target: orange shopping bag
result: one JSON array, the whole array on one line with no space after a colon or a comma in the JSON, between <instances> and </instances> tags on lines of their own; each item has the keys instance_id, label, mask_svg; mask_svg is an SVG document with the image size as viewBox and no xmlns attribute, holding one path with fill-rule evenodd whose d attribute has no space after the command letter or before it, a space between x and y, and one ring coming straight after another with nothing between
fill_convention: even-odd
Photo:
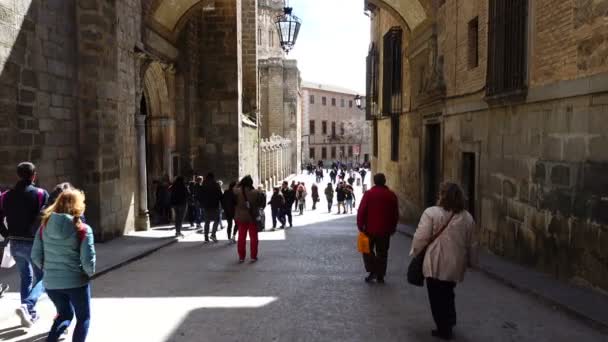
<instances>
[{"instance_id":1,"label":"orange shopping bag","mask_svg":"<svg viewBox=\"0 0 608 342\"><path fill-rule=\"evenodd\" d=\"M368 236L364 233L363 232L359 232L357 243L357 247L359 252L363 254L369 254L370 252L369 240Z\"/></svg>"}]
</instances>

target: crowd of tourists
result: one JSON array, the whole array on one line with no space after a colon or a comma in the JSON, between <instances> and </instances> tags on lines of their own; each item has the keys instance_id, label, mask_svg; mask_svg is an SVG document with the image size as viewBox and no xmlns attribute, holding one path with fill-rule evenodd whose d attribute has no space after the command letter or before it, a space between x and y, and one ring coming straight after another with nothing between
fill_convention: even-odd
<instances>
[{"instance_id":1,"label":"crowd of tourists","mask_svg":"<svg viewBox=\"0 0 608 342\"><path fill-rule=\"evenodd\" d=\"M48 334L47 341L58 341L76 317L72 341L85 341L89 329L91 292L89 282L95 272L96 256L92 229L85 221L85 194L68 183L58 184L50 194L45 190L36 186L36 168L31 162L22 162L17 167L18 181L13 188L0 194L0 233L10 255L17 267L21 280L20 290L21 304L15 311L24 327L31 327L39 318L35 304L45 291L58 312ZM247 175L238 182L234 181L222 192L222 182L217 181L211 172L206 177L196 176L189 182L179 175L166 189L170 209L168 215L163 203L155 206L159 219L174 220L176 237L183 237L182 226L185 219L203 235L206 242L217 242L216 234L224 219L227 224L227 237L230 244L236 243L239 264L246 260L246 240L249 235L251 263L258 261L258 233L265 229L264 208L270 204L272 216L272 229L293 227L292 211L303 215L307 207L308 190L305 182L283 182L280 187L275 187L269 200L263 188L255 188L253 178ZM466 268L476 263L476 242L474 238L474 219L464 208L465 198L459 184L446 183L441 186L437 205L424 210L413 239L410 255L414 257L408 270L408 281L419 286L426 282L432 315L437 327L431 335L444 339L451 339L456 319L454 287L463 280ZM362 253L365 268L368 273L364 282L382 284L385 280L391 236L395 234L399 216L397 196L386 186L386 176L377 173L373 178L374 186L366 192L365 185L366 169L352 170L335 163L328 171L330 181L324 190L330 214L336 197L338 214L352 213L356 205L354 186L363 186L363 194L357 212L357 225L364 245ZM311 171L318 177L309 189L313 212L320 198L318 184L324 181L325 172L321 163ZM8 288L8 284L0 284L0 297ZM157 201L165 201L165 195L161 189ZM6 260L1 260L4 268Z\"/></svg>"}]
</instances>

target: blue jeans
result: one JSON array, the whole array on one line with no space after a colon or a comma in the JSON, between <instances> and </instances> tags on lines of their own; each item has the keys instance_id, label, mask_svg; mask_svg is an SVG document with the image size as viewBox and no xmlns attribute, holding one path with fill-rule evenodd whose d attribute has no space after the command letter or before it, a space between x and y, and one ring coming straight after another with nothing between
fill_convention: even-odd
<instances>
[{"instance_id":1,"label":"blue jeans","mask_svg":"<svg viewBox=\"0 0 608 342\"><path fill-rule=\"evenodd\" d=\"M84 342L87 336L90 322L90 301L91 297L90 284L79 288L47 290L47 294L56 307L57 315L50 330L47 341L50 342L56 342L62 334L64 330L68 328L75 314L77 321L73 334L73 342Z\"/></svg>"},{"instance_id":2,"label":"blue jeans","mask_svg":"<svg viewBox=\"0 0 608 342\"><path fill-rule=\"evenodd\" d=\"M34 242L15 240L11 240L10 243L11 253L13 256L20 274L21 281L20 294L22 304L26 305L28 310L31 315L36 315L35 306L39 298L45 291L45 289L42 281L43 273L40 269L33 264L31 258L31 253Z\"/></svg>"}]
</instances>

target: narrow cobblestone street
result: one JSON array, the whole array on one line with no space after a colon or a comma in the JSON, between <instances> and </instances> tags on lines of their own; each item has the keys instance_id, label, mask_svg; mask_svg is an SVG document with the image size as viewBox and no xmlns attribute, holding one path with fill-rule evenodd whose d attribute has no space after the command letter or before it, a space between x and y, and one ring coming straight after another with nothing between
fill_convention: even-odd
<instances>
[{"instance_id":1,"label":"narrow cobblestone street","mask_svg":"<svg viewBox=\"0 0 608 342\"><path fill-rule=\"evenodd\" d=\"M364 272L361 258L355 248L356 232L354 216L341 216L319 209L295 217L295 228L261 234L259 263L238 264L234 245L227 245L225 230L218 233L220 243L203 245L201 234L190 234L183 240L152 255L101 277L93 282L93 307L90 340L95 341L355 341L435 341L430 335L433 324L428 305L426 290L407 285L405 279L410 239L397 233L391 243L387 281L385 285L369 285L363 282ZM458 324L456 330L456 341L606 341L606 336L570 317L473 270L457 289ZM26 335L17 327L18 319L0 321L0 341L42 341L54 315L53 305L44 297L39 306L43 319ZM10 292L2 305L13 305L18 294Z\"/></svg>"}]
</instances>

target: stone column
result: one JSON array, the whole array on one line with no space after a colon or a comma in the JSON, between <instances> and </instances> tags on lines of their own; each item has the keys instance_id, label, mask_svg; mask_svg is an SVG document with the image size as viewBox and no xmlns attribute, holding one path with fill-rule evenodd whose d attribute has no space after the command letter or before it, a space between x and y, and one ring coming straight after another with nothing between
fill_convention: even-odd
<instances>
[{"instance_id":1,"label":"stone column","mask_svg":"<svg viewBox=\"0 0 608 342\"><path fill-rule=\"evenodd\" d=\"M148 230L150 227L149 211L147 205L148 198L147 191L147 181L146 158L146 137L145 135L146 115L136 115L137 152L138 188L139 203L138 204L138 214L135 222L136 230L141 231Z\"/></svg>"}]
</instances>

